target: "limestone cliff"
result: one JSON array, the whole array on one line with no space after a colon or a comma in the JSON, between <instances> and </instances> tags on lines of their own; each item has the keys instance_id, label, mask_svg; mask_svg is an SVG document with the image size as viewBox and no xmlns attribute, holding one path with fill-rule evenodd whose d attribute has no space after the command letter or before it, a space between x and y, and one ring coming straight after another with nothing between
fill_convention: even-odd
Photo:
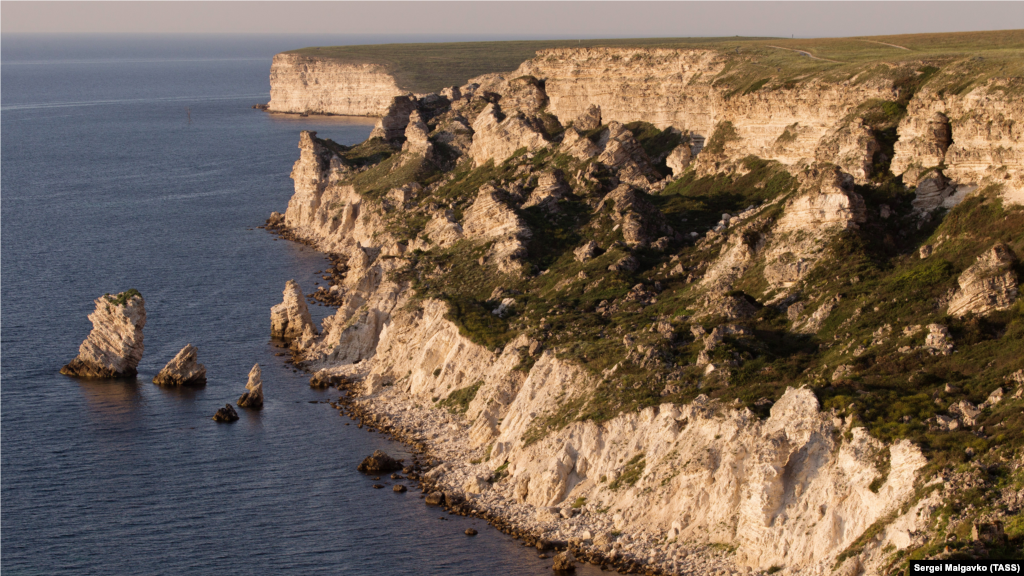
<instances>
[{"instance_id":1,"label":"limestone cliff","mask_svg":"<svg viewBox=\"0 0 1024 576\"><path fill-rule=\"evenodd\" d=\"M283 53L274 56L270 72L271 98L268 111L277 112L377 116L383 115L394 97L404 93L396 85L394 79L379 66L371 64L349 64L330 59Z\"/></svg>"},{"instance_id":2,"label":"limestone cliff","mask_svg":"<svg viewBox=\"0 0 1024 576\"><path fill-rule=\"evenodd\" d=\"M94 328L80 346L78 356L60 370L62 374L92 378L110 378L133 377L138 373L136 369L144 351L143 334L146 318L144 298L134 289L114 295L104 295L95 300L95 309L88 317Z\"/></svg>"},{"instance_id":3,"label":"limestone cliff","mask_svg":"<svg viewBox=\"0 0 1024 576\"><path fill-rule=\"evenodd\" d=\"M909 103L907 114L899 126L899 139L896 143L892 171L902 174L907 185L919 185L930 178L944 178L943 185L949 189L940 201L949 196L960 196L952 201L957 202L967 193L985 185L994 184L1003 187L1004 198L1013 203L1024 204L1024 133L1020 120L1024 115L1024 104L1012 88L1019 86L1019 79L995 79L961 94L954 95L937 92L926 85Z\"/></svg>"},{"instance_id":4,"label":"limestone cliff","mask_svg":"<svg viewBox=\"0 0 1024 576\"><path fill-rule=\"evenodd\" d=\"M788 574L888 574L910 554L943 555L944 533L992 520L966 508L944 518L937 512L960 498L947 479L964 473L991 488L990 468L1017 475L1019 454L995 438L1014 433L1021 395L1008 400L994 390L1018 370L1020 290L1016 256L1024 247L1024 209L1013 207L1015 131L1016 108L997 90L982 99L978 87L955 97L908 90L885 74L835 82L763 83L738 90L718 82L729 61L712 50L579 48L544 51L511 74L490 74L439 95L394 98L372 141L346 148L302 132L293 194L284 217L287 233L334 255L347 269L330 290L341 299L336 313L292 341L301 361L321 379L351 382L355 402L428 448L440 462L426 477L446 492L547 538L571 541L575 553L593 553L674 573L750 569ZM970 100L978 121L949 111ZM994 495L1014 514L1024 499ZM368 149L381 159L360 166ZM879 109L902 113L879 122Z\"/></svg>"},{"instance_id":5,"label":"limestone cliff","mask_svg":"<svg viewBox=\"0 0 1024 576\"><path fill-rule=\"evenodd\" d=\"M345 255L350 269L342 285L344 304L323 324L323 335L301 350L309 365L364 380L363 392L374 409L415 430L423 430L424 420L410 419L403 406L388 412L385 405L431 404L472 390L458 434L438 436L431 444L449 463L433 477L442 485L481 494L477 507L523 515L529 527L538 511L580 500L588 501L586 530L633 534L634 544L618 550L586 544L613 555L654 554L647 560L667 569L694 569L709 565L767 567L774 565L799 566L799 573L823 573L870 525L895 512L913 493L917 471L925 462L919 450L906 441L886 447L846 420L822 412L812 392L791 389L773 406L771 417L762 422L745 409L701 398L687 405L666 404L599 423L579 422L551 430L548 423L563 407L586 399L596 383L593 375L522 336L494 351L468 340L448 317L450 305L432 298L408 307L409 295L392 276L402 263L380 258L389 242L383 204L369 201L342 183L327 188L312 205L295 201L309 193L311 180L321 178L317 156L305 151L294 173L297 193L289 207L292 230L323 248ZM772 233L775 245L794 247L781 240L798 231L815 231L817 241L864 220L864 204L837 169L807 177L804 193L794 196ZM484 185L464 212L452 242L487 240L497 254L526 256L525 225L497 187ZM644 220L655 209L625 184L603 198L623 225L623 239L637 245L653 241L659 228ZM891 529L861 557L864 562L892 543L905 547L918 540L919 523L909 520ZM699 551L713 542L739 547L736 556L723 564ZM547 520L535 525L557 537L579 537L577 525ZM337 221L322 217L323 197L344 198L345 210ZM498 485L466 488L502 464L509 477ZM879 476L877 454L888 454L889 468L881 488L868 489ZM936 503L929 501L911 512L914 519ZM468 463L484 449L489 453L483 464ZM524 355L534 357L531 368L520 371ZM507 242L518 243L512 252L498 248ZM836 441L841 433L852 434L852 442ZM611 510L605 518L595 517L596 509ZM646 462L637 476L635 462ZM307 147L318 145L304 134ZM805 260L818 257L808 248ZM670 543L650 548L657 539Z\"/></svg>"}]
</instances>

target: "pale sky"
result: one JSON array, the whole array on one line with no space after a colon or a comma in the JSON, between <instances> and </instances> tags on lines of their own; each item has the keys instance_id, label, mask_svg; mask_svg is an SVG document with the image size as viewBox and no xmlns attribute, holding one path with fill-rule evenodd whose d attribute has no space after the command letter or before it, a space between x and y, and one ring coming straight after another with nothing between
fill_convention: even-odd
<instances>
[{"instance_id":1,"label":"pale sky","mask_svg":"<svg viewBox=\"0 0 1024 576\"><path fill-rule=\"evenodd\" d=\"M742 36L825 37L913 33L1016 29L1024 28L1024 1L988 2L921 1L909 2L587 2L272 2L227 1L223 2L31 2L3 0L0 4L0 33L250 33L407 34L458 35L503 38L594 38L637 37Z\"/></svg>"}]
</instances>

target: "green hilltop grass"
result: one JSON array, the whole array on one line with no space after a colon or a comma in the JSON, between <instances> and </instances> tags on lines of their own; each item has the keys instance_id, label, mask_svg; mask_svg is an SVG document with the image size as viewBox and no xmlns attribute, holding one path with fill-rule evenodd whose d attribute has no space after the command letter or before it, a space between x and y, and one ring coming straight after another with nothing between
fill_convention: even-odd
<instances>
[{"instance_id":1,"label":"green hilltop grass","mask_svg":"<svg viewBox=\"0 0 1024 576\"><path fill-rule=\"evenodd\" d=\"M1024 77L1024 30L819 39L725 38L674 38L514 41L364 45L302 48L287 53L339 60L343 62L378 64L393 75L399 87L416 93L435 92L446 86L462 85L470 78L487 73L512 71L540 50L561 47L595 47L698 48L718 51L734 60L718 78L726 86L741 91L762 80L783 83L818 78L828 81L841 81L860 76L859 80L888 73L891 65L943 65L960 62L961 74L982 81L990 77Z\"/></svg>"}]
</instances>

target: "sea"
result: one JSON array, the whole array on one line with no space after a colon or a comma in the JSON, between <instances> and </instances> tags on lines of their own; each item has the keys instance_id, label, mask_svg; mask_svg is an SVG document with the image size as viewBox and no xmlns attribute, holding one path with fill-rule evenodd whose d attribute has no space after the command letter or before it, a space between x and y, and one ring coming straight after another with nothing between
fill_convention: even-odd
<instances>
[{"instance_id":1,"label":"sea","mask_svg":"<svg viewBox=\"0 0 1024 576\"><path fill-rule=\"evenodd\" d=\"M284 36L43 36L4 34L0 52L0 570L5 575L193 575L222 574L549 575L551 561L477 519L454 516L423 504L418 488L395 494L387 476L382 490L373 489L374 479L355 470L360 460L377 449L408 460L404 446L357 426L324 402L339 394L309 388L309 375L294 370L269 339L269 308L280 301L286 280L296 279L307 293L324 284L320 274L329 264L322 254L259 229L271 211L284 211L294 188L288 174L298 157L298 133L305 129L350 146L367 138L374 119L266 114L251 107L269 101L269 68L274 53L310 45L404 41L400 38ZM145 350L136 379L109 381L77 379L59 374L92 328L87 317L97 296L138 288L146 305ZM200 389L165 389L152 384L152 377L187 343L195 344L209 377ZM262 412L239 409L240 421L221 425L210 419L219 407L236 401L254 364L261 365L266 399ZM311 306L315 322L334 312L326 307Z\"/></svg>"}]
</instances>

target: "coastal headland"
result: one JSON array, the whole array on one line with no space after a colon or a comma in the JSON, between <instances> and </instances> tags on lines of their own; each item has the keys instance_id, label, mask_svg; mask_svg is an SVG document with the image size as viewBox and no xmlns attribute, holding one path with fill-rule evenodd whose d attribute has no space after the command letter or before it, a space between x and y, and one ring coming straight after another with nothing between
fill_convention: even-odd
<instances>
[{"instance_id":1,"label":"coastal headland","mask_svg":"<svg viewBox=\"0 0 1024 576\"><path fill-rule=\"evenodd\" d=\"M1024 542L1024 416L1024 305L1020 297L1024 236L1024 31L832 39L677 39L546 42L365 46L305 48L274 57L269 112L379 116L370 140L348 147L303 131L287 209L267 224L332 256L333 285L308 296L338 307L322 324L281 332L317 386L332 381L347 391L343 408L429 453L425 482L459 511L479 515L541 544L565 543L577 557L640 573L895 574L915 558L1017 558ZM301 287L289 285L280 310L297 310Z\"/></svg>"}]
</instances>

